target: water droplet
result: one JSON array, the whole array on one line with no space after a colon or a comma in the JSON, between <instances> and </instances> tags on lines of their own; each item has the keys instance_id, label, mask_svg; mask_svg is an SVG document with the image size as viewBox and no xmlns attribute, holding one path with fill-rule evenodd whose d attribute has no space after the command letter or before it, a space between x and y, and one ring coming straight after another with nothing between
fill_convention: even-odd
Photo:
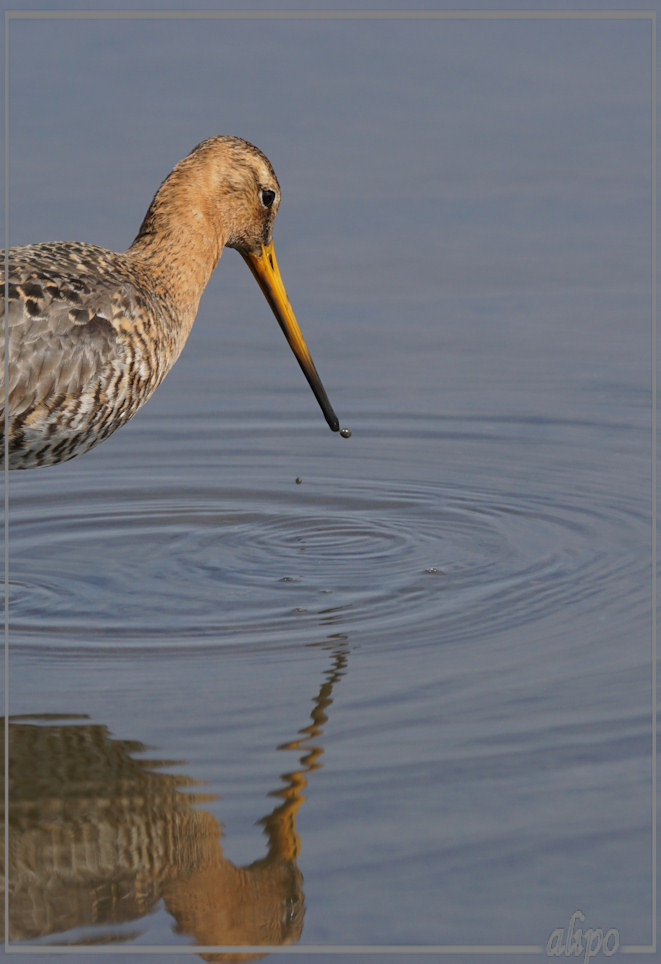
<instances>
[{"instance_id":1,"label":"water droplet","mask_svg":"<svg viewBox=\"0 0 661 964\"><path fill-rule=\"evenodd\" d=\"M343 438L347 438L351 437L352 433L350 428L344 427L345 428L341 428L339 433Z\"/></svg>"},{"instance_id":2,"label":"water droplet","mask_svg":"<svg viewBox=\"0 0 661 964\"><path fill-rule=\"evenodd\" d=\"M299 485L302 483L302 478L300 477L296 477L295 482L298 486Z\"/></svg>"}]
</instances>

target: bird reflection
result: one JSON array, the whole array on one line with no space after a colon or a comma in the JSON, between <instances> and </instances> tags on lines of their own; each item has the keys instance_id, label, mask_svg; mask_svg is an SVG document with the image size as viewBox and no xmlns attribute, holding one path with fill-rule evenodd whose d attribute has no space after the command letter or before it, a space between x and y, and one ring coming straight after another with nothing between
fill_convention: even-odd
<instances>
[{"instance_id":1,"label":"bird reflection","mask_svg":"<svg viewBox=\"0 0 661 964\"><path fill-rule=\"evenodd\" d=\"M134 923L153 910L162 899L178 933L188 935L202 948L292 944L301 937L304 912L303 878L296 861L301 848L295 822L310 772L320 768L323 749L319 743L336 683L346 671L347 651L337 644L333 649L332 663L314 700L309 724L299 731L296 739L276 749L299 752L299 768L281 775L281 786L270 793L280 801L261 821L268 843L266 856L240 868L223 856L220 825L203 805L216 797L202 793L195 781L162 771L180 761L135 758L146 749L139 741L114 740L105 726L54 716L9 719L9 941L30 941L80 928L93 928L81 942L91 944L133 940L140 934ZM207 961L242 961L262 956L237 952L200 954Z\"/></svg>"}]
</instances>

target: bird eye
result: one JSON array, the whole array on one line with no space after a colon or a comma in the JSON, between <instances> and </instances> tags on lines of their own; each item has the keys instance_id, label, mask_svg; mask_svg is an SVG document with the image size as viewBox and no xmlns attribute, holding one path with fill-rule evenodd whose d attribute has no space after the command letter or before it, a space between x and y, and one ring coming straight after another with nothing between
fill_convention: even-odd
<instances>
[{"instance_id":1,"label":"bird eye","mask_svg":"<svg viewBox=\"0 0 661 964\"><path fill-rule=\"evenodd\" d=\"M260 193L261 201L264 207L269 208L271 207L274 201L276 196L275 191L268 189L263 189Z\"/></svg>"}]
</instances>

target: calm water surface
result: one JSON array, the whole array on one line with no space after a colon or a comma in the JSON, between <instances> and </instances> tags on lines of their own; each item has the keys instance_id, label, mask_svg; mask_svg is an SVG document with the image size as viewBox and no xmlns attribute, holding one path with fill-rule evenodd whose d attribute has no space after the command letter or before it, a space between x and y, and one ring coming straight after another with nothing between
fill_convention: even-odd
<instances>
[{"instance_id":1,"label":"calm water surface","mask_svg":"<svg viewBox=\"0 0 661 964\"><path fill-rule=\"evenodd\" d=\"M127 245L159 179L199 138L230 128L264 146L284 182L275 246L292 303L349 441L330 434L242 260L227 251L206 294L190 342L172 374L131 424L82 460L10 477L11 940L40 944L202 945L221 944L538 946L580 909L589 928L615 929L622 947L649 943L651 931L651 537L648 73L641 71L644 25L573 25L449 25L432 37L417 25L301 25L273 26L295 70L316 78L314 111L287 75L273 80L283 113L270 125L256 106L255 133L247 130L241 101L202 128L208 97L183 132L156 116L107 164L89 190L102 209L115 189L123 208L94 227L94 200L72 213L54 186L77 171L58 134L41 203L35 201L33 141L17 121L16 163L15 242L68 236ZM193 98L215 51L254 48L258 87L261 43L252 33L214 34L215 27L139 25L105 27L107 47L125 58L156 29L162 50L183 50L165 83ZM363 69L377 30L385 62L415 43L416 71L394 76ZM333 131L310 125L305 149L291 144L293 129L326 108ZM46 42L38 24L16 33L16 44ZM15 97L30 101L30 79L16 66ZM83 47L102 43L101 25L86 24ZM396 85L389 126L367 108L387 104ZM343 89L323 88L342 56ZM318 77L308 60L311 43L319 53ZM628 138L612 135L625 116Z\"/></svg>"}]
</instances>

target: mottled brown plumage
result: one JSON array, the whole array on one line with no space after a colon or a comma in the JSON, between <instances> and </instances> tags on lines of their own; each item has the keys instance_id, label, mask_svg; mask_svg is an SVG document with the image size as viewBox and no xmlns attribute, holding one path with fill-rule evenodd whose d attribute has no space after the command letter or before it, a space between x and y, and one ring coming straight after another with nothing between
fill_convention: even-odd
<instances>
[{"instance_id":1,"label":"mottled brown plumage","mask_svg":"<svg viewBox=\"0 0 661 964\"><path fill-rule=\"evenodd\" d=\"M201 295L225 246L237 249L248 263L277 318L334 432L339 426L304 343L282 285L272 245L272 228L280 197L279 183L267 158L256 147L236 137L215 137L201 143L175 167L157 191L132 246L119 254L82 242L63 242L31 245L9 249L9 308L9 469L21 469L54 464L84 453L124 424L152 394L179 356L191 329ZM5 407L3 338L0 378L0 406ZM0 298L5 299L4 259L0 264ZM4 465L4 445L0 453Z\"/></svg>"}]
</instances>

